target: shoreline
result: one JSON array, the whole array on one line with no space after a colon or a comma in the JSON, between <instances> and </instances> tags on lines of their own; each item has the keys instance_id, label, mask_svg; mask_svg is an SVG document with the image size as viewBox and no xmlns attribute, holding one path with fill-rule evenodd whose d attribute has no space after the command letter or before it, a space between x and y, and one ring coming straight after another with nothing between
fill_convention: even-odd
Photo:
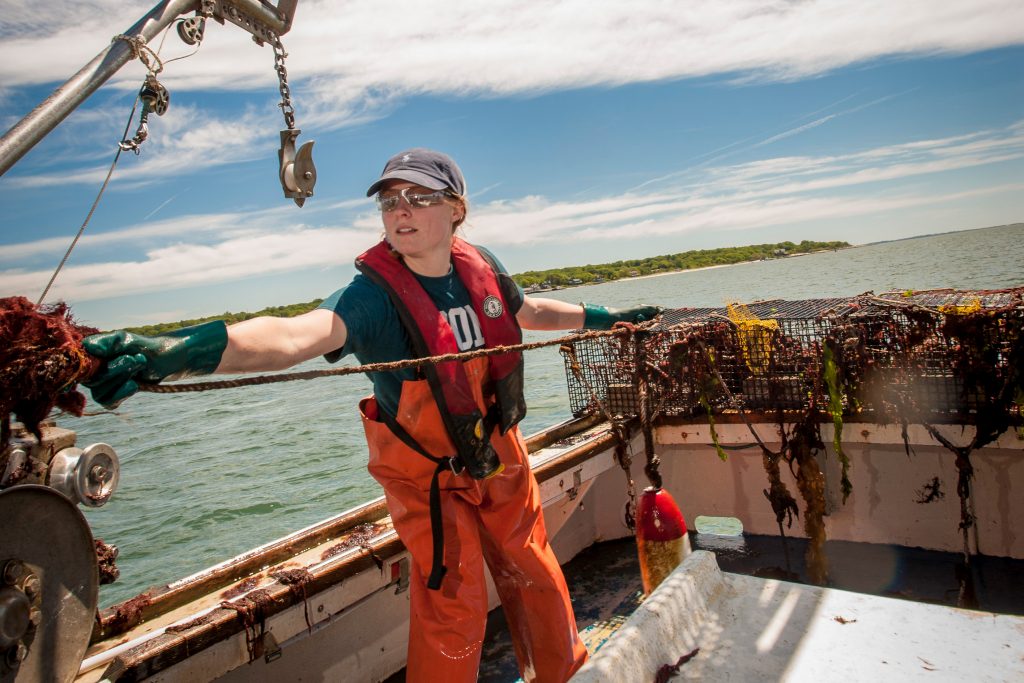
<instances>
[{"instance_id":1,"label":"shoreline","mask_svg":"<svg viewBox=\"0 0 1024 683\"><path fill-rule=\"evenodd\" d=\"M566 289L628 281L634 281L676 274L697 272L762 262L772 260L780 260L850 249L867 245L852 245L836 249L825 249L814 251L797 253L771 259L758 259L725 264L718 264L693 268L668 271L604 281L599 283L591 282L574 285L565 285L527 292L527 294L539 294Z\"/></svg>"}]
</instances>

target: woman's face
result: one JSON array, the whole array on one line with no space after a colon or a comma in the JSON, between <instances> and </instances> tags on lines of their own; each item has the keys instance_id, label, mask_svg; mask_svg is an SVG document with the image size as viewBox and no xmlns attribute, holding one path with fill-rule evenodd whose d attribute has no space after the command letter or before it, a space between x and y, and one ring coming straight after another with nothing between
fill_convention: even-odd
<instances>
[{"instance_id":1,"label":"woman's face","mask_svg":"<svg viewBox=\"0 0 1024 683\"><path fill-rule=\"evenodd\" d=\"M438 257L443 253L445 259L449 257L453 234L453 222L462 216L462 209L448 201L425 207L413 207L403 197L393 210L381 213L387 239L393 248L408 259L428 258L432 256ZM407 181L395 180L386 184L380 191L381 196L388 196L407 188L410 194L429 194L434 191Z\"/></svg>"}]
</instances>

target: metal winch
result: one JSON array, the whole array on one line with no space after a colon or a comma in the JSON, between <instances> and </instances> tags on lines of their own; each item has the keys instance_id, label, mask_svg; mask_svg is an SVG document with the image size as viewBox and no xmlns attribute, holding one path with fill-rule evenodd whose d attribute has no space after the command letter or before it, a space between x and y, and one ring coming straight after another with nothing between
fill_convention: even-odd
<instances>
[{"instance_id":1,"label":"metal winch","mask_svg":"<svg viewBox=\"0 0 1024 683\"><path fill-rule=\"evenodd\" d=\"M41 440L14 424L8 448L0 456L0 579L0 683L39 681L71 681L75 676L86 651L96 614L99 583L95 543L88 524L78 505L95 508L108 502L119 480L119 461L112 447L99 443L82 448L75 447L76 433L47 422L40 427Z\"/></svg>"}]
</instances>

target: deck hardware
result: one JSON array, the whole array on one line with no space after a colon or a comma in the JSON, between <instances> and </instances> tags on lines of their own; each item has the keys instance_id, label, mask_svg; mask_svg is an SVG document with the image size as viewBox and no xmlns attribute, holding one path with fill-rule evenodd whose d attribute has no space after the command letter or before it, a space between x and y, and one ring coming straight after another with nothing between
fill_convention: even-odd
<instances>
[{"instance_id":1,"label":"deck hardware","mask_svg":"<svg viewBox=\"0 0 1024 683\"><path fill-rule=\"evenodd\" d=\"M313 141L308 141L296 150L296 140L302 131L295 127L294 108L292 104L285 61L288 56L278 35L268 31L267 40L271 43L274 53L275 70L278 76L281 99L280 106L287 129L281 131L281 146L279 150L280 178L285 197L292 198L299 207L303 206L305 199L312 196L317 177L312 155Z\"/></svg>"},{"instance_id":2,"label":"deck hardware","mask_svg":"<svg viewBox=\"0 0 1024 683\"><path fill-rule=\"evenodd\" d=\"M32 608L30 598L22 591L11 585L0 589L0 649L8 651L19 643L29 630L31 626L30 612Z\"/></svg>"},{"instance_id":3,"label":"deck hardware","mask_svg":"<svg viewBox=\"0 0 1024 683\"><path fill-rule=\"evenodd\" d=\"M20 560L13 559L6 562L3 571L3 580L5 584L12 586L21 582L26 572L24 565Z\"/></svg>"},{"instance_id":4,"label":"deck hardware","mask_svg":"<svg viewBox=\"0 0 1024 683\"><path fill-rule=\"evenodd\" d=\"M60 450L52 460L49 473L49 485L63 494L73 502L89 507L100 507L108 501L116 489L119 479L119 460L114 450L107 444L97 443L82 449L73 447Z\"/></svg>"},{"instance_id":5,"label":"deck hardware","mask_svg":"<svg viewBox=\"0 0 1024 683\"><path fill-rule=\"evenodd\" d=\"M187 18L179 21L176 26L176 30L180 39L187 44L191 46L196 45L202 42L205 31L205 19L200 15L195 17Z\"/></svg>"},{"instance_id":6,"label":"deck hardware","mask_svg":"<svg viewBox=\"0 0 1024 683\"><path fill-rule=\"evenodd\" d=\"M8 453L6 469L0 476L0 487L6 487L17 483L26 475L27 470L31 468L29 454L24 448L12 447Z\"/></svg>"},{"instance_id":7,"label":"deck hardware","mask_svg":"<svg viewBox=\"0 0 1024 683\"><path fill-rule=\"evenodd\" d=\"M262 634L262 639L264 654L264 659L266 663L270 663L278 659L282 656L282 649L271 631L267 631Z\"/></svg>"},{"instance_id":8,"label":"deck hardware","mask_svg":"<svg viewBox=\"0 0 1024 683\"><path fill-rule=\"evenodd\" d=\"M20 484L0 492L0 519L4 520L0 533L0 547L7 561L0 560L0 681L70 681L77 672L89 643L98 601L98 584L95 553L88 525L78 508L65 497L50 487L33 484Z\"/></svg>"},{"instance_id":9,"label":"deck hardware","mask_svg":"<svg viewBox=\"0 0 1024 683\"><path fill-rule=\"evenodd\" d=\"M122 151L133 151L137 156L140 152L140 145L148 139L148 119L150 113L155 113L159 116L165 114L169 106L169 91L156 79L155 74L150 73L146 78L138 96L142 104L142 108L139 125L133 138L120 141L119 146Z\"/></svg>"},{"instance_id":10,"label":"deck hardware","mask_svg":"<svg viewBox=\"0 0 1024 683\"><path fill-rule=\"evenodd\" d=\"M574 470L572 474L573 478L573 486L568 489L565 493L570 501L575 500L579 493L582 482L582 467Z\"/></svg>"},{"instance_id":11,"label":"deck hardware","mask_svg":"<svg viewBox=\"0 0 1024 683\"><path fill-rule=\"evenodd\" d=\"M410 577L410 562L408 557L404 557L399 560L391 564L391 577L396 586L395 594L399 594L406 591L409 587Z\"/></svg>"}]
</instances>

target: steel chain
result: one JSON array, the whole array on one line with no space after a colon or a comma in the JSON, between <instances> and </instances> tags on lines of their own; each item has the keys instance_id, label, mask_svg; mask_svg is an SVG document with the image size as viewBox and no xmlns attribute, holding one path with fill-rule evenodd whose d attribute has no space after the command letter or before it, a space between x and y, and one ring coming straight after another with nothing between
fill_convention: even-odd
<instances>
[{"instance_id":1,"label":"steel chain","mask_svg":"<svg viewBox=\"0 0 1024 683\"><path fill-rule=\"evenodd\" d=\"M282 99L279 105L282 111L287 128L292 131L295 127L295 122L294 109L291 101L289 84L287 78L287 70L285 64L285 60L288 55L284 48L279 36L274 33L270 33L271 43L274 52L275 68L278 75L279 83L279 89Z\"/></svg>"}]
</instances>

